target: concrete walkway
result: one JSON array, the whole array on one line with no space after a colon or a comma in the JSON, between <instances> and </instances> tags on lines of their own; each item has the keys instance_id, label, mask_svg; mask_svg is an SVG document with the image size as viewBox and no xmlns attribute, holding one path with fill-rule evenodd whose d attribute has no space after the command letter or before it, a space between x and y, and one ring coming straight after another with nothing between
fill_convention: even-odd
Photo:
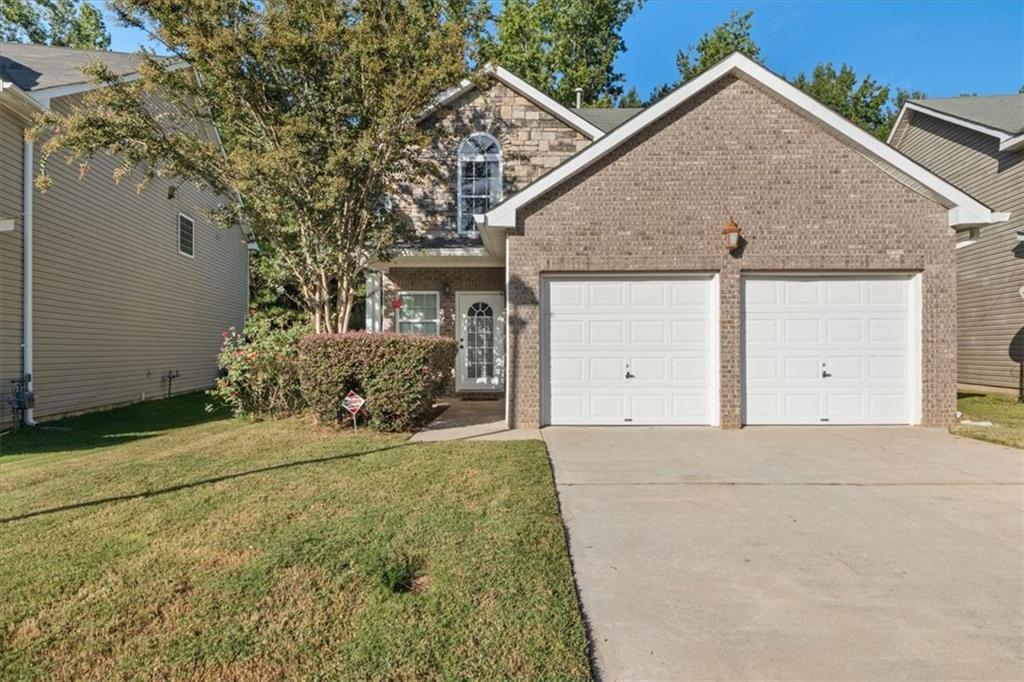
<instances>
[{"instance_id":1,"label":"concrete walkway","mask_svg":"<svg viewBox=\"0 0 1024 682\"><path fill-rule=\"evenodd\" d=\"M953 437L941 431L905 428L751 428L740 431L667 428L549 428L542 430L552 459L583 608L591 630L596 668L604 680L1021 680L1024 675L1024 451Z\"/></svg>"},{"instance_id":2,"label":"concrete walkway","mask_svg":"<svg viewBox=\"0 0 1024 682\"><path fill-rule=\"evenodd\" d=\"M541 439L540 431L536 429L509 429L505 422L505 403L503 399L495 400L467 400L455 397L448 397L441 400L439 404L448 406L441 414L421 431L412 436L411 442L423 442L453 440L508 440Z\"/></svg>"}]
</instances>

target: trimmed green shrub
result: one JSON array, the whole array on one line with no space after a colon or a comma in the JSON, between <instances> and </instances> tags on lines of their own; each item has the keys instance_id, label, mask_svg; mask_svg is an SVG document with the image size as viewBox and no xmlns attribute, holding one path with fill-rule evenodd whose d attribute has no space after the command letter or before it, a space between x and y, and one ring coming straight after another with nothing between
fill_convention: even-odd
<instances>
[{"instance_id":1,"label":"trimmed green shrub","mask_svg":"<svg viewBox=\"0 0 1024 682\"><path fill-rule=\"evenodd\" d=\"M448 338L395 334L344 333L309 335L301 341L299 363L302 391L306 404L321 423L337 423L348 420L349 416L342 406L342 401L349 390L354 390L367 399L362 413L376 429L386 431L404 431L415 427L427 416L435 400L444 390L452 374L457 350L456 341Z\"/></svg>"},{"instance_id":2,"label":"trimmed green shrub","mask_svg":"<svg viewBox=\"0 0 1024 682\"><path fill-rule=\"evenodd\" d=\"M233 327L223 333L223 344L218 359L221 375L208 394L228 404L234 414L255 419L290 415L300 411L304 405L300 389L298 361L299 340L309 333L308 325L288 314L274 316L254 313L247 320L243 331L239 332Z\"/></svg>"}]
</instances>

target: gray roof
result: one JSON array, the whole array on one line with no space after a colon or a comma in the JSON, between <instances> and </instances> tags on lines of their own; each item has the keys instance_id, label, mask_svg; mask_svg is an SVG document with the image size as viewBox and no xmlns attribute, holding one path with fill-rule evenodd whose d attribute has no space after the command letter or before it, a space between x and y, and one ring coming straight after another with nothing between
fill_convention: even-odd
<instances>
[{"instance_id":1,"label":"gray roof","mask_svg":"<svg viewBox=\"0 0 1024 682\"><path fill-rule=\"evenodd\" d=\"M637 107L638 108L625 107L627 108L573 108L571 111L585 119L586 121L602 130L602 131L607 132L616 127L644 109Z\"/></svg>"},{"instance_id":2,"label":"gray roof","mask_svg":"<svg viewBox=\"0 0 1024 682\"><path fill-rule=\"evenodd\" d=\"M915 105L969 121L1015 135L1024 131L1024 94L1013 94L1009 95L979 96L911 100Z\"/></svg>"},{"instance_id":3,"label":"gray roof","mask_svg":"<svg viewBox=\"0 0 1024 682\"><path fill-rule=\"evenodd\" d=\"M8 42L0 42L0 79L13 83L23 90L28 91L88 82L88 78L80 69L97 61L103 61L115 74L122 75L136 72L142 59L138 54L93 50L85 50Z\"/></svg>"}]
</instances>

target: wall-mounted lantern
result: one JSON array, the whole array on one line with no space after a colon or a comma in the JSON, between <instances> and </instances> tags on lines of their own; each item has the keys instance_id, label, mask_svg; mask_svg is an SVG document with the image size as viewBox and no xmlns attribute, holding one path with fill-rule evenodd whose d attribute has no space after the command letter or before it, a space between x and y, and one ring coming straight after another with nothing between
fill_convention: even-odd
<instances>
[{"instance_id":1,"label":"wall-mounted lantern","mask_svg":"<svg viewBox=\"0 0 1024 682\"><path fill-rule=\"evenodd\" d=\"M724 246L730 253L739 247L740 241L741 229L731 217L721 232L724 236Z\"/></svg>"},{"instance_id":2,"label":"wall-mounted lantern","mask_svg":"<svg viewBox=\"0 0 1024 682\"><path fill-rule=\"evenodd\" d=\"M446 297L451 296L452 290L450 284L446 281L442 283L442 294Z\"/></svg>"}]
</instances>

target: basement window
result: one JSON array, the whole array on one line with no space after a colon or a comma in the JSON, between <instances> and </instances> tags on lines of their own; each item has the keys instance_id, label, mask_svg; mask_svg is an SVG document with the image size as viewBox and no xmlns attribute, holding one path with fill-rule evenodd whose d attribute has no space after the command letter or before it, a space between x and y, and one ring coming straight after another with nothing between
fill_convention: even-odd
<instances>
[{"instance_id":1,"label":"basement window","mask_svg":"<svg viewBox=\"0 0 1024 682\"><path fill-rule=\"evenodd\" d=\"M183 214L179 214L178 219L178 249L180 254L190 257L194 257L195 235L195 231L194 220Z\"/></svg>"},{"instance_id":2,"label":"basement window","mask_svg":"<svg viewBox=\"0 0 1024 682\"><path fill-rule=\"evenodd\" d=\"M400 292L397 299L399 305L396 309L396 330L400 333L431 336L439 335L440 312L439 307L439 296L437 292Z\"/></svg>"}]
</instances>

